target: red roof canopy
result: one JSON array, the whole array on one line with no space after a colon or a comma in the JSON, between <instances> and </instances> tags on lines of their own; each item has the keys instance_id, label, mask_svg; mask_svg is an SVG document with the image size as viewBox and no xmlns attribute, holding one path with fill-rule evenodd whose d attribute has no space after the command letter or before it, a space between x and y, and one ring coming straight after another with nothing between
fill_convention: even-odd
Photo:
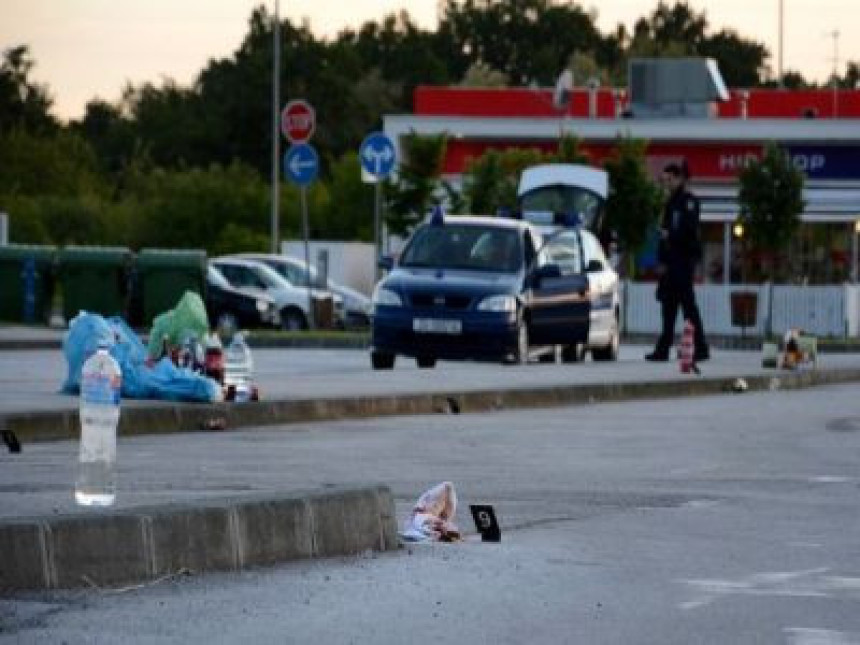
<instances>
[{"instance_id":1,"label":"red roof canopy","mask_svg":"<svg viewBox=\"0 0 860 645\"><path fill-rule=\"evenodd\" d=\"M551 89L507 88L478 88L419 86L414 93L414 114L421 116L441 116L523 118L557 118L565 114L554 107ZM832 89L799 90L751 89L747 90L732 90L730 101L716 104L718 118L737 118L741 117L742 93L748 93L747 118L776 118L801 119L810 113L820 118L860 118L860 90L840 90L834 93ZM615 118L615 92L617 91L626 106L626 90L597 89L597 118ZM588 117L588 90L575 88L566 115L577 118Z\"/></svg>"}]
</instances>

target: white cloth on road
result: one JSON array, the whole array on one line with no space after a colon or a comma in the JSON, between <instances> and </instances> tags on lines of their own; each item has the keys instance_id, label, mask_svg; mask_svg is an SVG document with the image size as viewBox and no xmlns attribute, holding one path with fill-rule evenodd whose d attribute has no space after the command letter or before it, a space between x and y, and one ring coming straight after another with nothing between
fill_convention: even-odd
<instances>
[{"instance_id":1,"label":"white cloth on road","mask_svg":"<svg viewBox=\"0 0 860 645\"><path fill-rule=\"evenodd\" d=\"M405 540L419 542L428 541L449 541L453 539L459 539L459 531L454 521L456 515L457 497L453 483L445 481L439 484L423 493L417 501L404 525L404 529L400 536Z\"/></svg>"}]
</instances>

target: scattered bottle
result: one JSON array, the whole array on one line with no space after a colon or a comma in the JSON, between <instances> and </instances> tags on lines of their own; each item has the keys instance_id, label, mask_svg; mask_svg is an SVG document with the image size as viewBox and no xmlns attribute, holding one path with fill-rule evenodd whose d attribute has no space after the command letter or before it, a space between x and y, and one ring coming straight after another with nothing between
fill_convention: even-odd
<instances>
[{"instance_id":1,"label":"scattered bottle","mask_svg":"<svg viewBox=\"0 0 860 645\"><path fill-rule=\"evenodd\" d=\"M253 400L253 360L250 349L241 333L236 332L226 350L224 372L224 383L228 392L227 400L244 401Z\"/></svg>"},{"instance_id":2,"label":"scattered bottle","mask_svg":"<svg viewBox=\"0 0 860 645\"><path fill-rule=\"evenodd\" d=\"M198 373L203 372L204 366L204 355L203 348L196 336L190 335L183 339L179 346L178 353L178 357L176 363L178 367L185 368Z\"/></svg>"},{"instance_id":3,"label":"scattered bottle","mask_svg":"<svg viewBox=\"0 0 860 645\"><path fill-rule=\"evenodd\" d=\"M205 344L204 367L204 375L217 381L223 386L225 378L225 371L223 346L217 333L211 333L206 338Z\"/></svg>"},{"instance_id":4,"label":"scattered bottle","mask_svg":"<svg viewBox=\"0 0 860 645\"><path fill-rule=\"evenodd\" d=\"M120 401L122 374L119 365L109 354L105 345L100 345L97 351L83 364L81 380L80 411L81 437L77 478L75 488L75 499L78 504L88 506L109 506L114 503L116 495L116 470L117 430L120 413Z\"/></svg>"}]
</instances>

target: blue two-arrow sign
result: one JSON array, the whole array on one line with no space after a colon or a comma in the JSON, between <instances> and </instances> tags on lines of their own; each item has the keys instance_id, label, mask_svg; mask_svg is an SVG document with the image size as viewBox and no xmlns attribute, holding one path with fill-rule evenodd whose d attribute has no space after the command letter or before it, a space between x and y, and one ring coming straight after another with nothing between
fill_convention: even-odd
<instances>
[{"instance_id":1,"label":"blue two-arrow sign","mask_svg":"<svg viewBox=\"0 0 860 645\"><path fill-rule=\"evenodd\" d=\"M288 180L300 186L306 186L313 182L317 177L319 170L319 158L314 148L308 144L297 144L291 146L286 152L283 159L283 163L285 176Z\"/></svg>"},{"instance_id":2,"label":"blue two-arrow sign","mask_svg":"<svg viewBox=\"0 0 860 645\"><path fill-rule=\"evenodd\" d=\"M362 143L359 150L360 163L365 171L379 179L384 178L391 174L395 164L396 156L394 145L391 139L381 132L376 132L367 136Z\"/></svg>"}]
</instances>

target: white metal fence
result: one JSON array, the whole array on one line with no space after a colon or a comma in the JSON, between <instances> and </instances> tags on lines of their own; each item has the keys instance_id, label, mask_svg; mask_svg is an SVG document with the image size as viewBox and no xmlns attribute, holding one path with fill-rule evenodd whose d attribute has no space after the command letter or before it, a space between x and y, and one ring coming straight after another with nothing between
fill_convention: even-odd
<instances>
[{"instance_id":1,"label":"white metal fence","mask_svg":"<svg viewBox=\"0 0 860 645\"><path fill-rule=\"evenodd\" d=\"M782 335L787 329L798 328L818 336L844 337L860 335L860 287L854 285L826 286L754 285L732 285L711 284L695 286L697 300L706 333L718 335L762 335L768 327L770 332ZM628 333L658 333L661 327L660 305L655 298L656 283L641 283L626 281L623 286L623 326ZM737 292L756 293L757 305L754 325L744 328L732 324L731 294ZM679 332L683 322L680 311L675 330Z\"/></svg>"}]
</instances>

